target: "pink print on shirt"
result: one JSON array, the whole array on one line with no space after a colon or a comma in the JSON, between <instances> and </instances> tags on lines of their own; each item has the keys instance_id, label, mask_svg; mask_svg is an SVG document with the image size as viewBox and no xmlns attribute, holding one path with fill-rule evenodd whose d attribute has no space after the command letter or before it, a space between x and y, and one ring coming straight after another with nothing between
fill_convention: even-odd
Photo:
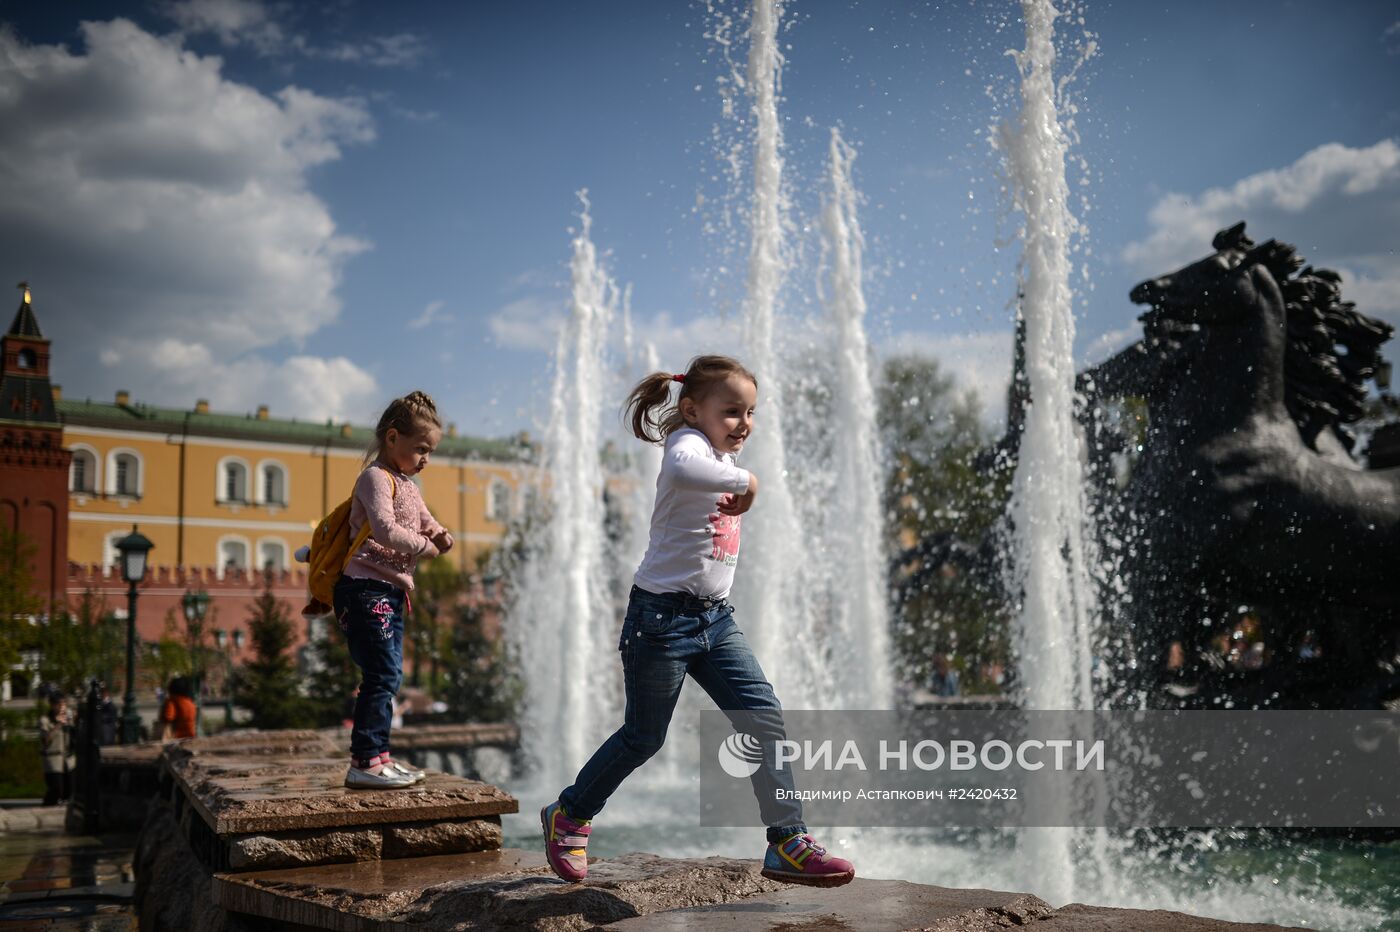
<instances>
[{"instance_id":1,"label":"pink print on shirt","mask_svg":"<svg viewBox=\"0 0 1400 932\"><path fill-rule=\"evenodd\" d=\"M711 558L728 566L736 566L740 544L740 532L742 516L727 516L716 512L709 515L713 543Z\"/></svg>"}]
</instances>

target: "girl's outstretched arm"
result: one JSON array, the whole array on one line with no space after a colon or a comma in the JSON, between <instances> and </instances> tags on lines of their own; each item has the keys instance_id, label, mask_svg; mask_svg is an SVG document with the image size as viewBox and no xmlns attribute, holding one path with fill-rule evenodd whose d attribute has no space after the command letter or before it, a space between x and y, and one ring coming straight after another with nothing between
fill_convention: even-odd
<instances>
[{"instance_id":1,"label":"girl's outstretched arm","mask_svg":"<svg viewBox=\"0 0 1400 932\"><path fill-rule=\"evenodd\" d=\"M743 495L748 491L751 475L749 471L715 458L707 440L700 436L692 434L681 438L668 449L662 464L662 473L679 489Z\"/></svg>"}]
</instances>

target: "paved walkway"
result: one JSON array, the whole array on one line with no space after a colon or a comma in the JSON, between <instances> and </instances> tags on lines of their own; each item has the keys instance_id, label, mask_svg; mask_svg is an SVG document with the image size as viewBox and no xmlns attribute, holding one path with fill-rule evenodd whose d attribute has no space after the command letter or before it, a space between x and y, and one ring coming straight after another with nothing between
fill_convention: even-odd
<instances>
[{"instance_id":1,"label":"paved walkway","mask_svg":"<svg viewBox=\"0 0 1400 932\"><path fill-rule=\"evenodd\" d=\"M28 807L3 810L6 826L26 826L21 830L9 829L0 834L0 932L134 932L138 927L132 902L133 884L131 862L136 836L72 837L62 834L62 807Z\"/></svg>"}]
</instances>

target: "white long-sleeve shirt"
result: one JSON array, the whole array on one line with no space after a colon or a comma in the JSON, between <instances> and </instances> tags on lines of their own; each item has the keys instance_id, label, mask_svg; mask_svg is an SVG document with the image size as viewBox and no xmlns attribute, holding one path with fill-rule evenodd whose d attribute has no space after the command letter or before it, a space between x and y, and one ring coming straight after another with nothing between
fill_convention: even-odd
<instances>
[{"instance_id":1,"label":"white long-sleeve shirt","mask_svg":"<svg viewBox=\"0 0 1400 932\"><path fill-rule=\"evenodd\" d=\"M725 598L732 585L739 547L741 516L721 516L717 507L722 496L746 493L751 478L748 471L735 465L733 454L719 454L700 430L685 427L671 434L666 440L653 511L648 549L633 580L638 587L655 593L684 592L703 598Z\"/></svg>"}]
</instances>

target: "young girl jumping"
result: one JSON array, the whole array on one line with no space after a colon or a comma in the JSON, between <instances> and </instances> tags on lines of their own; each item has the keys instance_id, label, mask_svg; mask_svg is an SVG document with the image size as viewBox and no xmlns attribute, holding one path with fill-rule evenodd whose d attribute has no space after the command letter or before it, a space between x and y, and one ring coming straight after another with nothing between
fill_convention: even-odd
<instances>
[{"instance_id":1,"label":"young girl jumping","mask_svg":"<svg viewBox=\"0 0 1400 932\"><path fill-rule=\"evenodd\" d=\"M781 738L781 706L734 619L728 599L739 551L741 516L751 508L758 490L757 476L733 463L752 429L757 389L755 377L737 361L720 355L694 358L684 376L654 372L634 388L626 405L632 431L640 439L665 445L646 555L635 575L620 639L625 691L624 723L589 759L570 786L540 812L547 858L555 874L568 881L583 881L588 871L586 851L592 820L623 780L661 748L685 675L693 677L721 709L755 713L773 723L773 733ZM794 789L790 770L775 768L769 753L752 779L768 835L762 875L782 881L825 886L840 886L855 877L852 863L828 853L808 834L795 793L776 793L775 788ZM669 405L671 382L682 383L675 405Z\"/></svg>"},{"instance_id":2,"label":"young girl jumping","mask_svg":"<svg viewBox=\"0 0 1400 932\"><path fill-rule=\"evenodd\" d=\"M411 478L424 469L442 436L441 424L432 399L420 391L392 401L375 426L375 443L355 487L349 522L352 540L368 520L372 534L352 556L334 590L334 612L345 633L351 657L363 673L354 707L350 765L344 785L355 788L395 788L416 784L425 774L391 758L389 740L393 701L402 682L403 618L417 560L445 554L454 545L451 534L432 518Z\"/></svg>"}]
</instances>

